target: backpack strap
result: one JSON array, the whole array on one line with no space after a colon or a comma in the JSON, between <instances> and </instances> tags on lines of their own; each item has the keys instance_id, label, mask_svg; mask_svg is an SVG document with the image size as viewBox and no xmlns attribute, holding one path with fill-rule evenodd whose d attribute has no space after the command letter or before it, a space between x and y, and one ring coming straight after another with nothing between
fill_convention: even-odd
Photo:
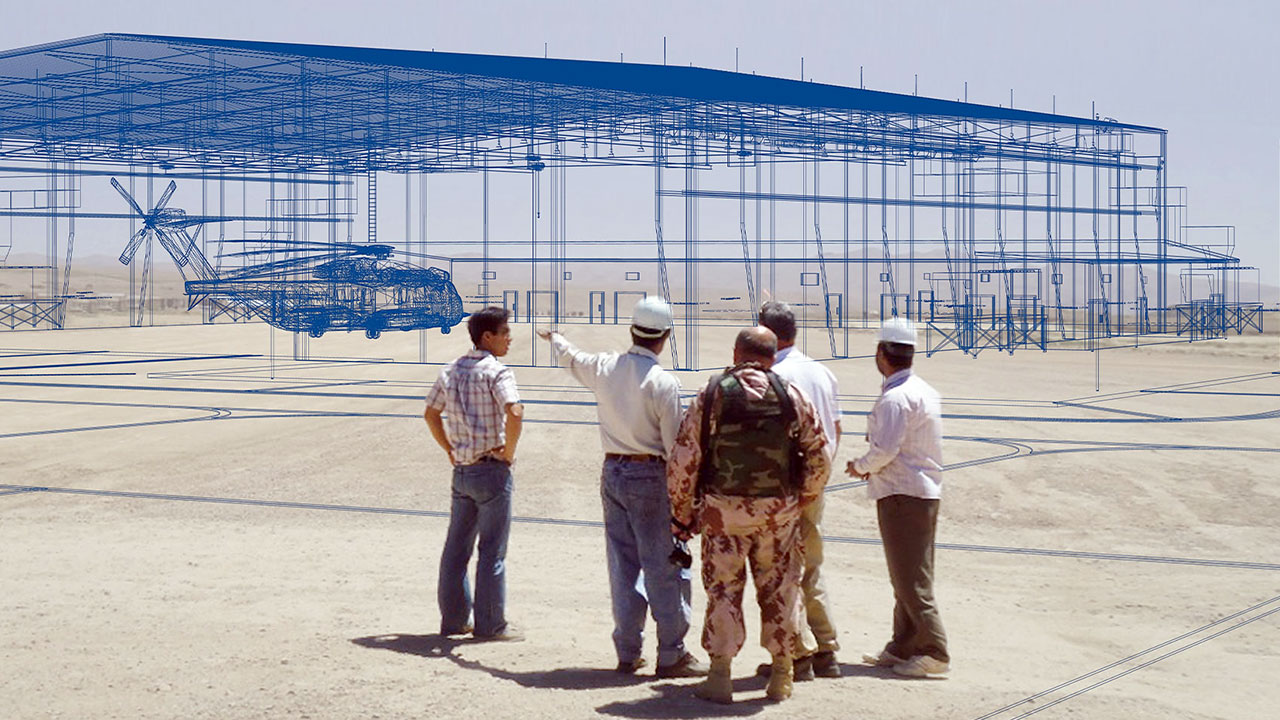
<instances>
[{"instance_id":1,"label":"backpack strap","mask_svg":"<svg viewBox=\"0 0 1280 720\"><path fill-rule=\"evenodd\" d=\"M700 460L696 493L701 495L707 479L710 473L710 465L708 455L712 408L719 394L720 383L724 377L723 373L711 378L703 394L703 404L701 409Z\"/></svg>"},{"instance_id":2,"label":"backpack strap","mask_svg":"<svg viewBox=\"0 0 1280 720\"><path fill-rule=\"evenodd\" d=\"M798 414L793 401L789 393L789 384L770 369L766 374L773 390L777 396L785 424L788 443L787 455L789 460L789 475L788 480L794 489L799 489L803 483L803 469L805 465L805 458L799 444L799 431Z\"/></svg>"},{"instance_id":3,"label":"backpack strap","mask_svg":"<svg viewBox=\"0 0 1280 720\"><path fill-rule=\"evenodd\" d=\"M794 437L798 434L796 424L798 417L795 406L788 389L789 384L770 369L766 373L771 386L778 398L788 430L788 434Z\"/></svg>"}]
</instances>

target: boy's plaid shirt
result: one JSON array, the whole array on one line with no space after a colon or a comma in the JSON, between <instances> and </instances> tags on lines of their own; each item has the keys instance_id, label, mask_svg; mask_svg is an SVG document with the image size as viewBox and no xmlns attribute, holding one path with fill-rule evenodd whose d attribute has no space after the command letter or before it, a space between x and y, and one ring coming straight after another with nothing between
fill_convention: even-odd
<instances>
[{"instance_id":1,"label":"boy's plaid shirt","mask_svg":"<svg viewBox=\"0 0 1280 720\"><path fill-rule=\"evenodd\" d=\"M520 402L513 372L486 350L473 349L444 368L426 398L427 407L444 411L446 430L453 448L454 461L460 465L470 465L505 444L505 417L507 405Z\"/></svg>"}]
</instances>

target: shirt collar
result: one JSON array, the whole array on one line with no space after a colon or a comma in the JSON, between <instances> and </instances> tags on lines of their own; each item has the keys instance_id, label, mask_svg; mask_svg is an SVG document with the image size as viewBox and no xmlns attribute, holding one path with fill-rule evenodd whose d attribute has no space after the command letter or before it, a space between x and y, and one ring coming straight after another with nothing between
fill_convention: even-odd
<instances>
[{"instance_id":1,"label":"shirt collar","mask_svg":"<svg viewBox=\"0 0 1280 720\"><path fill-rule=\"evenodd\" d=\"M638 345L634 345L627 351L631 354L635 354L650 358L655 360L659 360L658 355L648 349Z\"/></svg>"},{"instance_id":2,"label":"shirt collar","mask_svg":"<svg viewBox=\"0 0 1280 720\"><path fill-rule=\"evenodd\" d=\"M487 356L491 355L490 351L478 348L473 348L466 353L466 357L478 359L482 359Z\"/></svg>"},{"instance_id":3,"label":"shirt collar","mask_svg":"<svg viewBox=\"0 0 1280 720\"><path fill-rule=\"evenodd\" d=\"M781 362L789 356L795 348L795 344L781 350L778 350L775 356L775 364Z\"/></svg>"},{"instance_id":4,"label":"shirt collar","mask_svg":"<svg viewBox=\"0 0 1280 720\"><path fill-rule=\"evenodd\" d=\"M898 386L905 382L912 374L912 368L906 368L895 372L886 378L882 385L882 392L883 392Z\"/></svg>"}]
</instances>

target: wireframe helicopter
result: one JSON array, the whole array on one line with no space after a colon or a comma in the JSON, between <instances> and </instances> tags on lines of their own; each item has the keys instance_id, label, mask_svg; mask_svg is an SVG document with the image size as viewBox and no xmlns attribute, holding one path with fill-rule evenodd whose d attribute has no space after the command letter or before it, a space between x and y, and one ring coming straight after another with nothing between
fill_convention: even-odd
<instances>
[{"instance_id":1,"label":"wireframe helicopter","mask_svg":"<svg viewBox=\"0 0 1280 720\"><path fill-rule=\"evenodd\" d=\"M270 256L268 262L217 272L195 243L204 224L225 218L187 215L183 209L166 207L177 186L172 180L150 212L145 211L114 177L110 182L140 217L144 226L131 237L118 260L128 266L147 235L154 236L171 256L183 278L190 309L209 298L239 306L273 326L318 337L331 330L363 331L368 339L377 339L384 330L412 330L438 328L446 334L465 317L460 296L448 272L435 267L420 267L388 260L395 250L386 244L321 243L269 240L253 241L278 247L268 250L254 250L230 254L234 257Z\"/></svg>"}]
</instances>

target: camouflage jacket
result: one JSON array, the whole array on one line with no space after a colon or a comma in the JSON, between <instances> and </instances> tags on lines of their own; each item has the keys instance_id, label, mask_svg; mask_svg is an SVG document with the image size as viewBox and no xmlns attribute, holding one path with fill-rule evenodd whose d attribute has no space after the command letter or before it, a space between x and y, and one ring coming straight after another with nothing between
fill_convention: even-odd
<instances>
[{"instance_id":1,"label":"camouflage jacket","mask_svg":"<svg viewBox=\"0 0 1280 720\"><path fill-rule=\"evenodd\" d=\"M701 442L702 409L706 388L702 388L685 413L667 464L667 475L673 520L698 532L709 532L717 534L734 534L750 532L759 528L778 528L798 518L802 507L818 498L823 490L831 468L821 424L813 404L801 389L790 384L789 392L795 407L799 432L798 441L805 459L799 495L775 497L753 497L706 494L699 497L697 486L702 455ZM746 365L730 369L750 395L757 398L764 397L769 387L767 375L756 366Z\"/></svg>"}]
</instances>

